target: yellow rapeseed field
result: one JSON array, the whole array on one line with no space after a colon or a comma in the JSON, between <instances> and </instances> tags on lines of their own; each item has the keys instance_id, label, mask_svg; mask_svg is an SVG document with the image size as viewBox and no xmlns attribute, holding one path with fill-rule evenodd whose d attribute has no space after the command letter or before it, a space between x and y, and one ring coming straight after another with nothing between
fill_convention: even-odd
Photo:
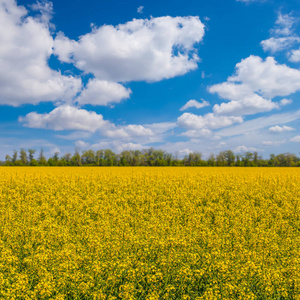
<instances>
[{"instance_id":1,"label":"yellow rapeseed field","mask_svg":"<svg viewBox=\"0 0 300 300\"><path fill-rule=\"evenodd\" d=\"M169 299L300 299L300 168L149 168L145 167L109 168L62 168L1 167L0 175L0 299L144 299L148 300Z\"/></svg>"}]
</instances>

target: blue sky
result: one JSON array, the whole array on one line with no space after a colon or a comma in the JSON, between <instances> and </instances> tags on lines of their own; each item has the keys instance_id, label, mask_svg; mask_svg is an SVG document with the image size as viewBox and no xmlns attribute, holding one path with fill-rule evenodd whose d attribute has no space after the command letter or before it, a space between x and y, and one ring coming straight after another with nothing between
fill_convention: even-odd
<instances>
[{"instance_id":1,"label":"blue sky","mask_svg":"<svg viewBox=\"0 0 300 300\"><path fill-rule=\"evenodd\" d=\"M96 150L109 148L116 152L154 147L183 156L192 151L202 152L204 156L229 149L239 153L247 151L257 151L266 158L271 153L291 152L299 155L300 135L300 21L299 0L262 0L158 1L135 0L41 1L26 1L0 0L0 159L20 148L44 149L48 157L58 151L62 154L79 150L91 149Z\"/></svg>"}]
</instances>

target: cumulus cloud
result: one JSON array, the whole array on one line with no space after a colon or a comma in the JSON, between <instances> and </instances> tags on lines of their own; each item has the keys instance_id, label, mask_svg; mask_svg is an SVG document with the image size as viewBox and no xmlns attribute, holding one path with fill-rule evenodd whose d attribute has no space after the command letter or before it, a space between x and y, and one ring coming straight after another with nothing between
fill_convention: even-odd
<instances>
[{"instance_id":1,"label":"cumulus cloud","mask_svg":"<svg viewBox=\"0 0 300 300\"><path fill-rule=\"evenodd\" d=\"M290 104L294 101L293 100L284 98L285 99L280 100L279 104L282 106L285 106Z\"/></svg>"},{"instance_id":2,"label":"cumulus cloud","mask_svg":"<svg viewBox=\"0 0 300 300\"><path fill-rule=\"evenodd\" d=\"M115 26L105 25L98 28L93 28L92 32L81 36L78 41L70 40L61 33L56 37L54 45L54 52L62 62L72 62L81 70L85 72L94 74L97 79L119 82L147 80L151 82L169 78L184 74L197 68L197 64L199 59L195 45L203 40L204 32L204 24L200 21L198 17L173 17L167 16L158 18L144 19L134 19L129 22Z\"/></svg>"},{"instance_id":3,"label":"cumulus cloud","mask_svg":"<svg viewBox=\"0 0 300 300\"><path fill-rule=\"evenodd\" d=\"M90 148L95 150L102 149L110 149L115 152L119 153L125 150L141 150L148 147L138 143L129 142L125 143L121 141L116 140L114 141L103 141L91 145Z\"/></svg>"},{"instance_id":4,"label":"cumulus cloud","mask_svg":"<svg viewBox=\"0 0 300 300\"><path fill-rule=\"evenodd\" d=\"M49 22L52 18L53 14L53 3L50 1L42 0L44 1L38 1L34 4L30 5L31 9L40 12L40 16L38 16L42 22L49 24ZM51 27L54 28L54 25L50 24Z\"/></svg>"},{"instance_id":5,"label":"cumulus cloud","mask_svg":"<svg viewBox=\"0 0 300 300\"><path fill-rule=\"evenodd\" d=\"M274 141L264 141L261 143L265 146L276 146L286 143L286 140L276 140Z\"/></svg>"},{"instance_id":6,"label":"cumulus cloud","mask_svg":"<svg viewBox=\"0 0 300 300\"><path fill-rule=\"evenodd\" d=\"M200 129L216 129L226 127L231 125L235 123L242 123L243 121L244 120L240 117L230 116L229 117L225 116L215 116L214 114L210 113L203 116L199 116L194 114L188 113L184 113L184 114L180 116L177 120L177 122L178 126L187 129L191 130Z\"/></svg>"},{"instance_id":7,"label":"cumulus cloud","mask_svg":"<svg viewBox=\"0 0 300 300\"><path fill-rule=\"evenodd\" d=\"M123 142L128 141L143 144L153 143L158 142L163 142L165 137L174 134L170 130L174 129L178 124L171 122L163 122L161 123L145 124L139 125L141 124L119 125L114 125L110 128L102 132L101 131L102 136L112 140L118 139L118 140Z\"/></svg>"},{"instance_id":8,"label":"cumulus cloud","mask_svg":"<svg viewBox=\"0 0 300 300\"><path fill-rule=\"evenodd\" d=\"M103 116L95 113L95 112L77 108L69 105L64 105L56 108L49 113L41 114L34 112L29 113L24 117L19 117L19 122L23 123L25 127L36 128L51 129L56 131L69 130L80 130L94 132L98 130L103 130L110 127L112 125L107 121L103 120Z\"/></svg>"},{"instance_id":9,"label":"cumulus cloud","mask_svg":"<svg viewBox=\"0 0 300 300\"><path fill-rule=\"evenodd\" d=\"M18 106L26 103L35 104L48 101L71 104L75 102L80 105L90 104L95 105L107 105L119 102L130 97L131 90L117 82L137 80L156 81L181 75L197 68L199 58L197 54L197 43L202 41L204 34L204 26L198 17L164 17L141 20L134 19L130 22L116 26L105 25L98 28L94 26L91 32L80 37L78 41L72 40L60 33L53 39L51 31L55 27L50 23L53 13L53 7L52 2L45 0L38 1L28 7L36 13L29 15L29 11L22 6L18 6L15 0L2 0L0 4L0 27L6 29L0 37L0 104ZM78 68L86 73L94 74L95 78L90 80L83 90L80 77L62 75L60 71L52 70L48 65L49 57L55 53L62 62L72 63Z\"/></svg>"},{"instance_id":10,"label":"cumulus cloud","mask_svg":"<svg viewBox=\"0 0 300 300\"><path fill-rule=\"evenodd\" d=\"M188 155L193 152L193 151L187 148L183 149L182 149L178 151L177 151L179 156L181 157L187 155Z\"/></svg>"},{"instance_id":11,"label":"cumulus cloud","mask_svg":"<svg viewBox=\"0 0 300 300\"><path fill-rule=\"evenodd\" d=\"M94 105L102 105L106 106L112 103L118 103L124 99L130 98L131 90L128 88L127 90L123 85L116 83L103 80L91 79L85 88L77 98L76 101L81 105L89 104Z\"/></svg>"},{"instance_id":12,"label":"cumulus cloud","mask_svg":"<svg viewBox=\"0 0 300 300\"><path fill-rule=\"evenodd\" d=\"M80 149L89 147L90 144L81 140L79 140L75 142L75 146L78 148L80 148Z\"/></svg>"},{"instance_id":13,"label":"cumulus cloud","mask_svg":"<svg viewBox=\"0 0 300 300\"><path fill-rule=\"evenodd\" d=\"M279 12L276 22L275 27L271 31L272 37L268 39L261 42L261 46L262 46L264 51L270 51L271 53L275 53L281 51L286 50L298 43L300 43L300 37L294 33L293 26L298 20L290 14L283 14Z\"/></svg>"},{"instance_id":14,"label":"cumulus cloud","mask_svg":"<svg viewBox=\"0 0 300 300\"><path fill-rule=\"evenodd\" d=\"M236 147L234 150L234 152L246 152L251 151L249 152L254 151L261 151L261 149L259 149L252 147L248 147L244 145L243 145Z\"/></svg>"},{"instance_id":15,"label":"cumulus cloud","mask_svg":"<svg viewBox=\"0 0 300 300\"><path fill-rule=\"evenodd\" d=\"M280 133L288 131L292 131L296 129L293 128L288 126L285 126L285 125L281 127L282 126L275 125L277 126L273 126L269 128L269 131L272 133Z\"/></svg>"},{"instance_id":16,"label":"cumulus cloud","mask_svg":"<svg viewBox=\"0 0 300 300\"><path fill-rule=\"evenodd\" d=\"M217 93L219 97L231 101L228 103L216 104L213 108L215 114L232 115L247 115L270 111L279 107L290 103L290 100L284 99L278 103L272 102L272 98L279 96L287 96L300 90L300 71L287 66L278 64L273 57L268 57L264 60L257 56L250 56L236 65L236 71L234 75L230 76L226 82L214 85L208 88L211 93Z\"/></svg>"},{"instance_id":17,"label":"cumulus cloud","mask_svg":"<svg viewBox=\"0 0 300 300\"><path fill-rule=\"evenodd\" d=\"M283 14L280 12L279 11L277 19L275 24L276 24L275 28L270 31L277 35L283 35L287 36L292 34L293 33L293 29L292 29L294 25L298 20L294 17L293 17L291 13L289 14Z\"/></svg>"},{"instance_id":18,"label":"cumulus cloud","mask_svg":"<svg viewBox=\"0 0 300 300\"><path fill-rule=\"evenodd\" d=\"M110 129L105 132L105 136L113 138L124 138L135 137L140 136L138 137L147 136L152 136L154 135L153 131L149 128L145 128L144 126L140 125L128 125L120 128L116 128Z\"/></svg>"},{"instance_id":19,"label":"cumulus cloud","mask_svg":"<svg viewBox=\"0 0 300 300\"><path fill-rule=\"evenodd\" d=\"M291 36L287 37L282 37L278 38L272 37L268 39L261 42L262 47L265 52L270 51L271 53L275 53L280 51L285 50L300 42L300 37L294 36Z\"/></svg>"},{"instance_id":20,"label":"cumulus cloud","mask_svg":"<svg viewBox=\"0 0 300 300\"><path fill-rule=\"evenodd\" d=\"M180 111L182 111L186 110L190 108L195 108L199 109L210 105L209 102L208 102L203 99L202 100L201 98L202 102L199 102L193 99L194 100L189 100L185 105L180 108Z\"/></svg>"},{"instance_id":21,"label":"cumulus cloud","mask_svg":"<svg viewBox=\"0 0 300 300\"><path fill-rule=\"evenodd\" d=\"M61 151L59 148L60 147L55 146L54 148L50 149L49 153L52 155L57 154L55 153L59 153L60 155Z\"/></svg>"},{"instance_id":22,"label":"cumulus cloud","mask_svg":"<svg viewBox=\"0 0 300 300\"><path fill-rule=\"evenodd\" d=\"M247 85L242 83L238 84L231 82L227 81L222 83L213 85L214 86L209 87L209 92L212 93L217 93L219 97L228 100L235 100L237 101L252 94L253 92L251 88Z\"/></svg>"},{"instance_id":23,"label":"cumulus cloud","mask_svg":"<svg viewBox=\"0 0 300 300\"><path fill-rule=\"evenodd\" d=\"M119 153L120 152L121 152L125 150L141 150L145 148L148 148L140 144L136 143L128 142L130 143L125 143L117 145L115 147Z\"/></svg>"},{"instance_id":24,"label":"cumulus cloud","mask_svg":"<svg viewBox=\"0 0 300 300\"><path fill-rule=\"evenodd\" d=\"M70 140L74 139L91 137L90 135L85 133L93 133L98 132L104 137L110 139L117 139L125 141L138 140L148 140L154 142L160 140L165 132L177 126L176 123L158 123L142 125L131 124L127 125L116 125L110 121L104 120L102 115L92 111L90 111L69 105L62 105L48 113L40 114L36 112L32 112L23 117L19 117L19 122L23 123L23 126L31 128L35 128L48 129L57 131L70 130L76 130L77 132L66 135L58 135L57 137Z\"/></svg>"},{"instance_id":25,"label":"cumulus cloud","mask_svg":"<svg viewBox=\"0 0 300 300\"><path fill-rule=\"evenodd\" d=\"M218 135L225 137L229 137L231 136L248 134L248 133L268 127L280 124L284 124L300 119L300 110L299 110L291 112L276 114L270 115L272 116L262 117L246 121L242 124L228 128L222 129L218 131Z\"/></svg>"},{"instance_id":26,"label":"cumulus cloud","mask_svg":"<svg viewBox=\"0 0 300 300\"><path fill-rule=\"evenodd\" d=\"M291 142L300 142L300 135L298 135L290 139Z\"/></svg>"},{"instance_id":27,"label":"cumulus cloud","mask_svg":"<svg viewBox=\"0 0 300 300\"><path fill-rule=\"evenodd\" d=\"M144 6L139 6L137 10L138 13L142 14L143 12Z\"/></svg>"},{"instance_id":28,"label":"cumulus cloud","mask_svg":"<svg viewBox=\"0 0 300 300\"><path fill-rule=\"evenodd\" d=\"M144 127L149 128L156 134L161 134L173 129L177 127L177 126L176 122L163 122L159 123L145 124Z\"/></svg>"},{"instance_id":29,"label":"cumulus cloud","mask_svg":"<svg viewBox=\"0 0 300 300\"><path fill-rule=\"evenodd\" d=\"M272 102L271 100L267 100L263 98L256 94L251 94L253 95L246 96L239 101L233 100L235 101L231 101L228 103L223 103L219 106L218 104L214 105L213 110L215 114L224 115L247 115L256 114L262 112L270 111L274 109L279 107L277 103Z\"/></svg>"},{"instance_id":30,"label":"cumulus cloud","mask_svg":"<svg viewBox=\"0 0 300 300\"><path fill-rule=\"evenodd\" d=\"M73 62L72 58L72 54L73 50L76 46L77 45L76 41L72 40L65 36L63 32L59 32L56 37L54 41L54 54L57 55L60 61L68 63L72 63Z\"/></svg>"},{"instance_id":31,"label":"cumulus cloud","mask_svg":"<svg viewBox=\"0 0 300 300\"><path fill-rule=\"evenodd\" d=\"M290 52L289 59L292 62L300 62L300 48L297 50L293 50Z\"/></svg>"},{"instance_id":32,"label":"cumulus cloud","mask_svg":"<svg viewBox=\"0 0 300 300\"><path fill-rule=\"evenodd\" d=\"M211 136L212 135L212 131L208 129L199 129L197 130L189 130L181 134L181 136L185 136L191 138L207 138Z\"/></svg>"},{"instance_id":33,"label":"cumulus cloud","mask_svg":"<svg viewBox=\"0 0 300 300\"><path fill-rule=\"evenodd\" d=\"M16 106L26 103L36 104L43 101L59 101L57 100L70 101L76 95L81 88L81 79L75 78L71 76L63 76L60 72L50 69L48 65L48 61L53 51L54 42L49 30L48 20L40 17L32 17L28 16L28 12L23 6L17 6L16 2L12 0L2 0L0 3L0 28L5 29L0 36L0 42L1 46L0 53L0 104L4 104ZM46 13L45 10L49 12L51 8L44 9L44 17ZM43 4L36 4L41 6Z\"/></svg>"},{"instance_id":34,"label":"cumulus cloud","mask_svg":"<svg viewBox=\"0 0 300 300\"><path fill-rule=\"evenodd\" d=\"M300 71L296 69L291 68L284 64L278 64L273 57L267 57L265 61L261 58L257 56L250 56L236 65L236 75L229 77L229 82L239 83L243 83L249 87L253 92L257 92L263 96L263 97L272 98L276 96L286 96L300 90Z\"/></svg>"}]
</instances>

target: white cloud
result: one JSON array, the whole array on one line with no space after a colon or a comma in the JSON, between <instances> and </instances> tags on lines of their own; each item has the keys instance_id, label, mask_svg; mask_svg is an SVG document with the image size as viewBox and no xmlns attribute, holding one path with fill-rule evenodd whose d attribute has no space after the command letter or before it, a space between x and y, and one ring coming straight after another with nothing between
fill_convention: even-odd
<instances>
[{"instance_id":1,"label":"white cloud","mask_svg":"<svg viewBox=\"0 0 300 300\"><path fill-rule=\"evenodd\" d=\"M54 148L50 149L49 153L52 155L54 155L56 153L61 153L61 151L56 145Z\"/></svg>"},{"instance_id":2,"label":"white cloud","mask_svg":"<svg viewBox=\"0 0 300 300\"><path fill-rule=\"evenodd\" d=\"M159 142L163 142L165 137L174 134L170 130L174 129L178 124L171 122L161 122L163 123L144 124L140 125L136 124L124 125L114 125L112 124L111 128L101 132L103 136L109 139L117 139L122 142L127 141L133 142L141 144L145 144Z\"/></svg>"},{"instance_id":3,"label":"white cloud","mask_svg":"<svg viewBox=\"0 0 300 300\"><path fill-rule=\"evenodd\" d=\"M42 0L44 1L38 1L34 4L30 5L31 9L36 11L40 11L41 15L37 17L39 17L41 21L48 24L51 19L52 19L53 13L53 3L50 1ZM50 25L54 26L51 24L50 24Z\"/></svg>"},{"instance_id":4,"label":"white cloud","mask_svg":"<svg viewBox=\"0 0 300 300\"><path fill-rule=\"evenodd\" d=\"M92 32L81 36L78 42L70 40L62 34L59 34L55 40L54 51L60 60L64 62L73 62L77 67L85 72L94 74L97 79L119 82L147 80L151 82L169 78L184 74L197 68L197 63L199 60L195 44L203 40L204 32L204 26L198 17L174 17L167 16L158 18L144 19L133 19L132 21L116 26L105 25L98 28L93 28Z\"/></svg>"},{"instance_id":5,"label":"white cloud","mask_svg":"<svg viewBox=\"0 0 300 300\"><path fill-rule=\"evenodd\" d=\"M149 148L146 146L144 146L138 143L134 143L132 142L124 143L116 140L114 141L103 141L91 145L90 148L95 150L104 149L110 149L115 152L119 153L125 150L141 150L145 148Z\"/></svg>"},{"instance_id":6,"label":"white cloud","mask_svg":"<svg viewBox=\"0 0 300 300\"><path fill-rule=\"evenodd\" d=\"M271 133L280 133L288 131L292 131L296 129L293 128L288 126L285 126L285 125L281 127L277 125L276 126L270 127L269 130Z\"/></svg>"},{"instance_id":7,"label":"white cloud","mask_svg":"<svg viewBox=\"0 0 300 300\"><path fill-rule=\"evenodd\" d=\"M261 143L265 146L278 146L286 143L286 140L276 140L274 141L264 141Z\"/></svg>"},{"instance_id":8,"label":"white cloud","mask_svg":"<svg viewBox=\"0 0 300 300\"><path fill-rule=\"evenodd\" d=\"M91 145L90 148L95 150L102 149L109 149L113 150L113 148L110 143L111 142L106 141L102 141L98 143L96 143Z\"/></svg>"},{"instance_id":9,"label":"white cloud","mask_svg":"<svg viewBox=\"0 0 300 300\"><path fill-rule=\"evenodd\" d=\"M266 117L262 117L247 121L246 121L242 124L226 129L222 129L218 131L218 135L225 137L246 134L252 131L254 131L275 125L282 124L284 124L300 119L300 110L298 110L298 111L286 113L276 114Z\"/></svg>"},{"instance_id":10,"label":"white cloud","mask_svg":"<svg viewBox=\"0 0 300 300\"><path fill-rule=\"evenodd\" d=\"M56 131L69 130L82 130L87 131L94 132L98 130L103 130L110 127L112 125L107 121L103 120L103 116L95 113L95 112L77 108L69 105L64 105L54 109L50 113L40 114L33 112L29 113L24 117L19 117L19 122L23 123L25 127L51 129Z\"/></svg>"},{"instance_id":11,"label":"white cloud","mask_svg":"<svg viewBox=\"0 0 300 300\"><path fill-rule=\"evenodd\" d=\"M72 53L77 44L74 40L71 40L65 36L62 32L59 32L56 37L54 41L54 54L57 55L60 61L68 63L72 63Z\"/></svg>"},{"instance_id":12,"label":"white cloud","mask_svg":"<svg viewBox=\"0 0 300 300\"><path fill-rule=\"evenodd\" d=\"M269 51L272 53L274 53L285 50L300 42L300 37L294 36L289 36L287 37L282 37L278 38L272 37L268 39L261 42L262 47L265 52Z\"/></svg>"},{"instance_id":13,"label":"white cloud","mask_svg":"<svg viewBox=\"0 0 300 300\"><path fill-rule=\"evenodd\" d=\"M27 10L21 6L17 6L16 2L12 0L2 0L0 3L0 26L3 30L1 31L0 40L1 47L0 52L0 104L4 104L16 106L26 103L36 104L43 101L59 101L57 100L70 101L75 94L81 89L81 80L70 76L63 76L60 72L50 69L48 65L48 60L53 52L52 48L54 44L53 39L49 31L48 19L44 17L33 17L27 16ZM42 15L45 16L46 7ZM48 12L52 10L48 6Z\"/></svg>"},{"instance_id":14,"label":"white cloud","mask_svg":"<svg viewBox=\"0 0 300 300\"><path fill-rule=\"evenodd\" d=\"M285 106L290 104L294 101L293 100L284 98L285 99L280 100L279 103L281 106Z\"/></svg>"},{"instance_id":15,"label":"white cloud","mask_svg":"<svg viewBox=\"0 0 300 300\"><path fill-rule=\"evenodd\" d=\"M298 20L294 17L293 17L291 13L289 14L283 14L280 12L279 11L278 16L276 22L276 27L271 31L276 35L280 35L287 36L292 34L293 33L293 29L292 28L294 25Z\"/></svg>"},{"instance_id":16,"label":"white cloud","mask_svg":"<svg viewBox=\"0 0 300 300\"><path fill-rule=\"evenodd\" d=\"M121 152L125 150L141 150L145 148L149 148L147 147L146 147L140 144L136 143L128 142L130 143L126 143L115 146L115 147L119 153L120 152Z\"/></svg>"},{"instance_id":17,"label":"white cloud","mask_svg":"<svg viewBox=\"0 0 300 300\"><path fill-rule=\"evenodd\" d=\"M29 17L27 10L22 6L18 6L14 0L2 0L0 4L0 28L5 28L0 38L0 104L18 106L26 103L35 104L45 101L52 101L58 104L72 104L76 102L80 105L90 104L95 105L109 105L130 97L131 90L116 82L138 80L156 81L181 75L197 68L198 58L196 44L202 41L204 34L204 26L198 17L164 17L141 20L134 19L130 22L116 26L105 25L98 28L94 26L91 33L81 36L78 41L71 40L62 33L57 34L54 42L50 30L55 27L50 23L53 13L52 1L42 0L28 7L32 10L41 12ZM60 71L52 70L48 64L49 58L54 52L62 62L72 63L84 72L94 74L96 78L90 80L82 91L82 79L71 76L63 76Z\"/></svg>"},{"instance_id":18,"label":"white cloud","mask_svg":"<svg viewBox=\"0 0 300 300\"><path fill-rule=\"evenodd\" d=\"M159 123L145 124L144 127L149 128L156 134L161 134L167 132L172 129L173 129L177 127L177 124L174 122L163 122Z\"/></svg>"},{"instance_id":19,"label":"white cloud","mask_svg":"<svg viewBox=\"0 0 300 300\"><path fill-rule=\"evenodd\" d=\"M223 103L220 105L216 104L213 108L214 113L220 115L247 115L256 114L262 112L270 111L274 109L279 107L277 103L272 102L271 100L267 100L263 98L256 94L249 95L251 96L246 96L239 101L234 100L227 103Z\"/></svg>"},{"instance_id":20,"label":"white cloud","mask_svg":"<svg viewBox=\"0 0 300 300\"><path fill-rule=\"evenodd\" d=\"M84 148L90 147L89 146L90 144L81 140L79 140L75 142L75 146L81 149Z\"/></svg>"},{"instance_id":21,"label":"white cloud","mask_svg":"<svg viewBox=\"0 0 300 300\"><path fill-rule=\"evenodd\" d=\"M48 129L57 131L70 130L75 130L78 132L74 132L67 135L57 135L58 138L67 139L89 138L92 133L99 132L104 138L113 139L118 139L121 141L127 141L156 142L162 141L166 132L176 127L176 123L158 123L142 125L133 124L125 125L116 125L106 120L104 120L102 115L91 111L68 105L62 105L47 113L41 114L34 112L29 113L24 117L19 117L19 121L26 127Z\"/></svg>"},{"instance_id":22,"label":"white cloud","mask_svg":"<svg viewBox=\"0 0 300 300\"><path fill-rule=\"evenodd\" d=\"M292 50L289 56L289 60L292 62L300 62L300 48L297 50Z\"/></svg>"},{"instance_id":23,"label":"white cloud","mask_svg":"<svg viewBox=\"0 0 300 300\"><path fill-rule=\"evenodd\" d=\"M214 114L210 113L203 116L199 116L194 114L189 113L185 113L179 117L177 121L179 127L183 127L183 128L192 130L205 128L206 129L216 129L229 126L235 123L242 123L243 119L240 117L228 116L230 117L224 116L215 116Z\"/></svg>"},{"instance_id":24,"label":"white cloud","mask_svg":"<svg viewBox=\"0 0 300 300\"><path fill-rule=\"evenodd\" d=\"M251 151L249 152L256 151L261 151L263 150L252 147L248 147L244 145L243 145L236 147L234 150L234 152L247 152Z\"/></svg>"},{"instance_id":25,"label":"white cloud","mask_svg":"<svg viewBox=\"0 0 300 300\"><path fill-rule=\"evenodd\" d=\"M203 99L202 100L201 98L202 102L199 102L193 99L194 100L189 100L185 105L180 108L180 111L183 111L188 109L189 108L195 108L199 109L210 105L209 102L208 102Z\"/></svg>"},{"instance_id":26,"label":"white cloud","mask_svg":"<svg viewBox=\"0 0 300 300\"><path fill-rule=\"evenodd\" d=\"M279 13L277 18L275 27L271 31L272 37L268 39L261 42L261 47L262 45L264 52L269 51L272 53L274 53L288 49L295 45L300 43L300 37L294 33L293 27L295 23L300 21L294 17L290 14L285 14Z\"/></svg>"},{"instance_id":27,"label":"white cloud","mask_svg":"<svg viewBox=\"0 0 300 300\"><path fill-rule=\"evenodd\" d=\"M298 135L290 139L291 142L300 142L300 135Z\"/></svg>"},{"instance_id":28,"label":"white cloud","mask_svg":"<svg viewBox=\"0 0 300 300\"><path fill-rule=\"evenodd\" d=\"M112 103L118 103L123 100L130 97L131 91L129 88L127 90L123 85L116 83L103 80L91 79L88 83L85 89L84 89L76 100L80 105L90 104L95 105L102 105L106 106Z\"/></svg>"},{"instance_id":29,"label":"white cloud","mask_svg":"<svg viewBox=\"0 0 300 300\"><path fill-rule=\"evenodd\" d=\"M137 10L138 13L142 14L143 12L144 6L139 6Z\"/></svg>"},{"instance_id":30,"label":"white cloud","mask_svg":"<svg viewBox=\"0 0 300 300\"><path fill-rule=\"evenodd\" d=\"M224 142L219 142L216 147L217 148L224 148L224 146L228 145Z\"/></svg>"},{"instance_id":31,"label":"white cloud","mask_svg":"<svg viewBox=\"0 0 300 300\"><path fill-rule=\"evenodd\" d=\"M229 77L228 81L232 83L237 83L241 82L254 92L257 92L267 98L272 98L276 96L286 96L300 90L300 71L296 69L291 68L284 64L281 65L277 63L273 57L267 57L264 62L259 56L250 56L236 65L236 75Z\"/></svg>"},{"instance_id":32,"label":"white cloud","mask_svg":"<svg viewBox=\"0 0 300 300\"><path fill-rule=\"evenodd\" d=\"M285 65L280 65L275 61L273 57L268 57L264 62L260 57L254 56L250 56L236 65L236 71L234 75L229 77L227 81L213 86L209 87L209 92L218 94L220 98L228 99L229 103L216 104L213 108L214 114L225 115L249 115L272 110L291 103L291 100L283 99L278 103L270 100L277 96L287 96L300 90L300 71L289 67Z\"/></svg>"},{"instance_id":33,"label":"white cloud","mask_svg":"<svg viewBox=\"0 0 300 300\"><path fill-rule=\"evenodd\" d=\"M140 125L129 125L118 128L118 127L111 129L106 130L104 133L105 136L112 138L128 138L137 137L152 136L154 135L153 131L149 128L145 128L144 126Z\"/></svg>"},{"instance_id":34,"label":"white cloud","mask_svg":"<svg viewBox=\"0 0 300 300\"><path fill-rule=\"evenodd\" d=\"M191 138L207 138L211 136L212 134L211 130L207 129L199 129L197 130L189 130L181 134L181 136L185 136Z\"/></svg>"},{"instance_id":35,"label":"white cloud","mask_svg":"<svg viewBox=\"0 0 300 300\"><path fill-rule=\"evenodd\" d=\"M193 152L193 151L187 148L184 149L180 150L179 149L178 153L180 157L187 155L188 155Z\"/></svg>"},{"instance_id":36,"label":"white cloud","mask_svg":"<svg viewBox=\"0 0 300 300\"><path fill-rule=\"evenodd\" d=\"M241 84L237 84L233 82L227 82L229 81L214 85L210 87L209 88L209 92L212 93L217 93L221 98L225 99L234 100L238 101L248 96L253 94L253 92L251 88L247 85L242 83Z\"/></svg>"}]
</instances>

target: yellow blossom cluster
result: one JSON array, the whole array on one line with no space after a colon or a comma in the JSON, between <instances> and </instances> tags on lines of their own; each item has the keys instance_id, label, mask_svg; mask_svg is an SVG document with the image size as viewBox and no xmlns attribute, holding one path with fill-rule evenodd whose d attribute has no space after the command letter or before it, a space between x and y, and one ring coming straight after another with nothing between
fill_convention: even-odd
<instances>
[{"instance_id":1,"label":"yellow blossom cluster","mask_svg":"<svg viewBox=\"0 0 300 300\"><path fill-rule=\"evenodd\" d=\"M141 167L115 168L55 168L1 167L0 172L0 299L22 300L37 299L69 300L73 299L92 300L141 300L180 299L184 300L217 299L296 299L300 300L300 168L182 168L178 167L154 168Z\"/></svg>"}]
</instances>

